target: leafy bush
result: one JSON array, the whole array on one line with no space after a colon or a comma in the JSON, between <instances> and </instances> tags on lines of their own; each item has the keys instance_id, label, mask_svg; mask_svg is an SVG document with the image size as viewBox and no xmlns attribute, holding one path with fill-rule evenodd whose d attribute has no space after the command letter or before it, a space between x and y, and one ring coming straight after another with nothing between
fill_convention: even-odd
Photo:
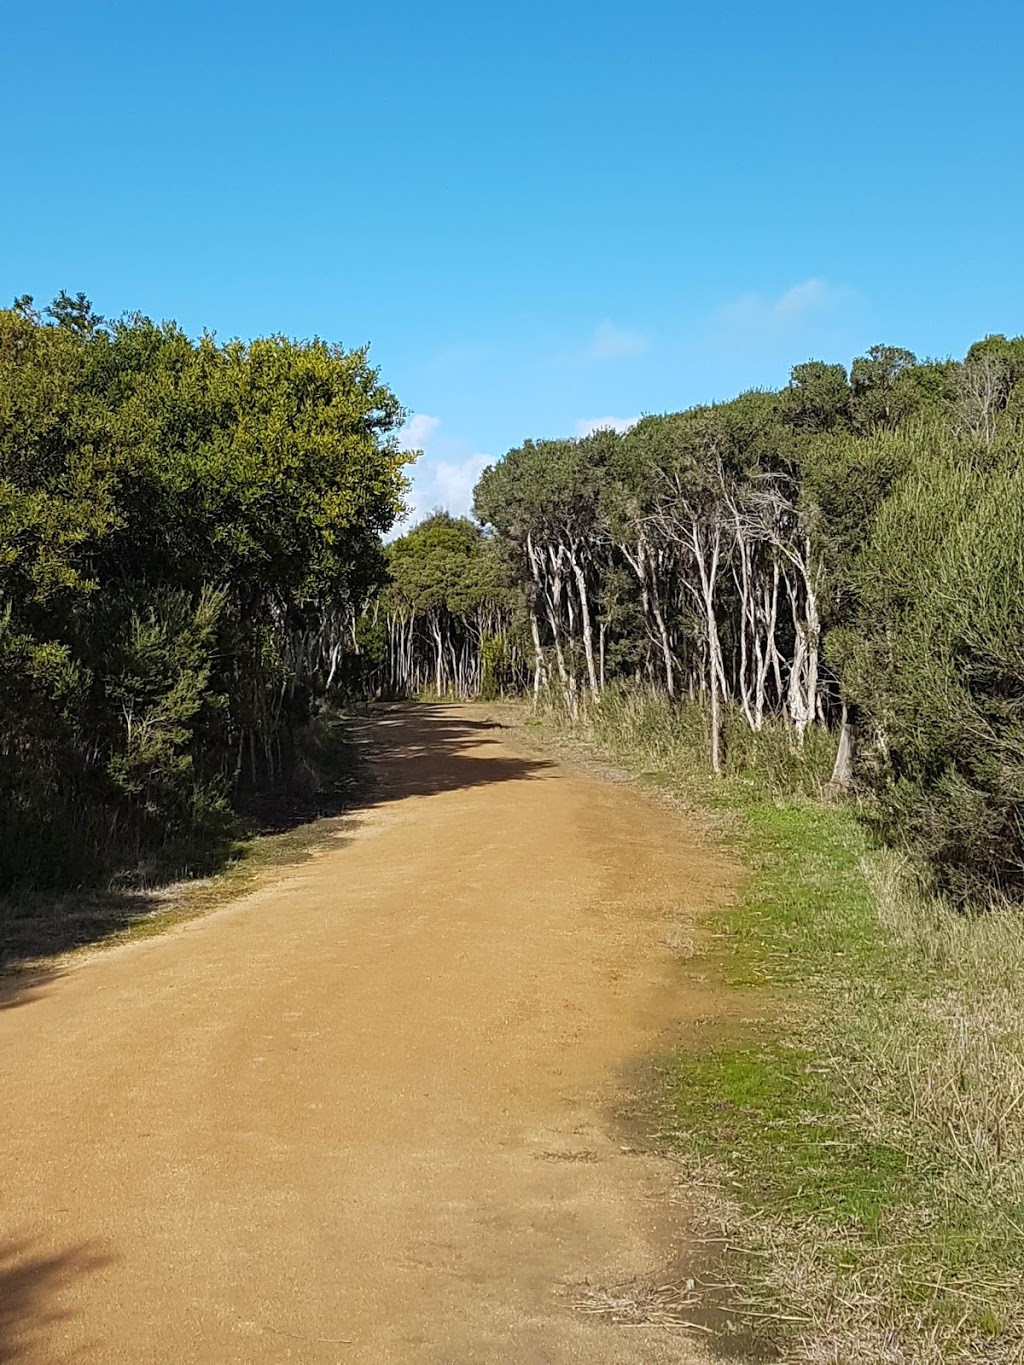
<instances>
[{"instance_id":1,"label":"leafy bush","mask_svg":"<svg viewBox=\"0 0 1024 1365\"><path fill-rule=\"evenodd\" d=\"M219 346L208 335L194 343L175 326L133 316L106 326L84 298L63 296L43 316L25 299L0 314L0 884L85 881L150 846L185 836L221 840L231 821L231 803L246 786L278 778L351 639L356 619L385 576L381 537L402 507L404 459L392 435L403 413L362 352L278 337Z\"/></svg>"},{"instance_id":2,"label":"leafy bush","mask_svg":"<svg viewBox=\"0 0 1024 1365\"><path fill-rule=\"evenodd\" d=\"M936 886L962 900L993 892L1018 898L1024 893L1024 461L1015 442L996 455L956 440L935 429L921 439L912 467L883 505L857 571L862 599L855 639L846 639L844 681L875 733L877 742L863 769L878 800L878 819L885 836L922 856Z\"/></svg>"}]
</instances>

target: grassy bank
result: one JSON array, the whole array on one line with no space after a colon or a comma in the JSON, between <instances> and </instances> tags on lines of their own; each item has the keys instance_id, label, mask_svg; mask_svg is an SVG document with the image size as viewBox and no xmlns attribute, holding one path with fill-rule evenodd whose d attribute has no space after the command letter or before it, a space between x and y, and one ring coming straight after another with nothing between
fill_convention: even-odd
<instances>
[{"instance_id":1,"label":"grassy bank","mask_svg":"<svg viewBox=\"0 0 1024 1365\"><path fill-rule=\"evenodd\" d=\"M351 719L327 713L319 719L303 747L303 760L283 783L251 795L240 810L231 831L216 839L175 840L152 850L144 860L131 863L96 885L41 890L19 889L0 897L0 972L37 971L67 953L90 946L152 935L253 891L282 870L300 862L342 832L336 818L352 806L363 778L358 746L353 741Z\"/></svg>"},{"instance_id":2,"label":"grassy bank","mask_svg":"<svg viewBox=\"0 0 1024 1365\"><path fill-rule=\"evenodd\" d=\"M713 1041L679 1050L668 1068L663 1132L708 1199L704 1209L709 1242L740 1249L728 1261L736 1272L733 1315L769 1336L787 1360L809 1362L987 1362L1024 1360L1024 928L1015 914L965 916L918 894L895 856L872 848L855 810L820 803L831 759L827 739L815 733L802 753L792 756L783 735L732 733L726 776L716 783L706 774L704 722L698 710L674 710L657 697L611 696L571 731L603 754L710 816L712 831L737 851L750 870L738 906L712 918L707 955L725 982L749 995L757 1026L709 1030Z\"/></svg>"}]
</instances>

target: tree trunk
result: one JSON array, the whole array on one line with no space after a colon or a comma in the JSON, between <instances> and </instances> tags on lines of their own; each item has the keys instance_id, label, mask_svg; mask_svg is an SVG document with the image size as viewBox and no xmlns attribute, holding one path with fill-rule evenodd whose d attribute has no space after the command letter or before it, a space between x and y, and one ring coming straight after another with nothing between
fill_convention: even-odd
<instances>
[{"instance_id":1,"label":"tree trunk","mask_svg":"<svg viewBox=\"0 0 1024 1365\"><path fill-rule=\"evenodd\" d=\"M657 586L656 566L649 550L645 546L647 563L650 567L651 581L650 601L658 632L665 675L666 687L669 698L675 700L675 689L674 662Z\"/></svg>"},{"instance_id":2,"label":"tree trunk","mask_svg":"<svg viewBox=\"0 0 1024 1365\"><path fill-rule=\"evenodd\" d=\"M711 724L711 762L714 775L721 775L721 722L720 701L725 695L724 663L715 613L715 597L720 548L720 530L715 530L709 563L704 556L704 549L695 525L693 532L693 540L705 611L706 637L708 656L708 677L710 692Z\"/></svg>"},{"instance_id":3,"label":"tree trunk","mask_svg":"<svg viewBox=\"0 0 1024 1365\"><path fill-rule=\"evenodd\" d=\"M443 688L443 641L441 632L437 621L433 619L432 624L436 652L435 673L435 689L439 698L442 694Z\"/></svg>"},{"instance_id":4,"label":"tree trunk","mask_svg":"<svg viewBox=\"0 0 1024 1365\"><path fill-rule=\"evenodd\" d=\"M589 683L592 695L596 698L600 694L594 654L592 626L585 574L574 553L570 549L569 554L570 564L575 578L580 603L583 641Z\"/></svg>"},{"instance_id":5,"label":"tree trunk","mask_svg":"<svg viewBox=\"0 0 1024 1365\"><path fill-rule=\"evenodd\" d=\"M533 700L534 710L538 706L544 671L544 659L540 636L539 622L536 611L535 605L531 599L530 606L530 613L531 631L534 647L534 675Z\"/></svg>"},{"instance_id":6,"label":"tree trunk","mask_svg":"<svg viewBox=\"0 0 1024 1365\"><path fill-rule=\"evenodd\" d=\"M842 705L842 717L838 749L831 777L825 789L826 797L834 799L849 793L853 786L853 768L855 756L857 734L855 725L850 719L847 704Z\"/></svg>"}]
</instances>

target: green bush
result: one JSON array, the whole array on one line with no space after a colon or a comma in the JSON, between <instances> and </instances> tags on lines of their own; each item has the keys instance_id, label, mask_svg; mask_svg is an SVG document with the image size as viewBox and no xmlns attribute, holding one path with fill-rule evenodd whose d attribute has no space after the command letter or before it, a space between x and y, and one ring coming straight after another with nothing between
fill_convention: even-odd
<instances>
[{"instance_id":1,"label":"green bush","mask_svg":"<svg viewBox=\"0 0 1024 1365\"><path fill-rule=\"evenodd\" d=\"M25 299L0 314L0 885L86 882L154 847L185 838L219 844L232 824L232 804L247 787L277 779L290 762L330 674L325 664L349 648L352 626L385 574L381 537L402 507L404 459L392 434L402 419L401 408L360 351L278 337L219 346L208 335L194 343L175 326L132 316L106 326L83 298L61 297L44 317Z\"/></svg>"},{"instance_id":2,"label":"green bush","mask_svg":"<svg viewBox=\"0 0 1024 1365\"><path fill-rule=\"evenodd\" d=\"M862 773L877 800L877 820L884 835L921 859L934 886L958 898L1024 895L1024 461L1016 440L993 453L934 429L923 434L912 466L881 508L857 572L862 603L855 625L842 641L844 686L862 711L875 742L862 763Z\"/></svg>"}]
</instances>

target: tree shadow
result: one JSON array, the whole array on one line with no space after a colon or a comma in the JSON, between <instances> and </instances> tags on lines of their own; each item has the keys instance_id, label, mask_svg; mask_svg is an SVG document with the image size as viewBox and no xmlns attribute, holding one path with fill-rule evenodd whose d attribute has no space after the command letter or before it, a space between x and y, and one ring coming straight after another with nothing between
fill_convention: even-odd
<instances>
[{"instance_id":1,"label":"tree shadow","mask_svg":"<svg viewBox=\"0 0 1024 1365\"><path fill-rule=\"evenodd\" d=\"M174 886L181 879L168 876L165 882L137 888L111 887L51 893L39 891L0 900L0 1010L16 1007L38 998L49 984L63 973L51 963L71 951L122 935L144 921L154 921L171 906Z\"/></svg>"},{"instance_id":2,"label":"tree shadow","mask_svg":"<svg viewBox=\"0 0 1024 1365\"><path fill-rule=\"evenodd\" d=\"M500 782L530 780L556 767L550 760L478 752L499 742L498 735L503 728L499 723L451 713L456 708L429 704L399 705L382 706L352 732L354 741L364 746L369 776L360 806L375 806L389 802L475 788Z\"/></svg>"},{"instance_id":3,"label":"tree shadow","mask_svg":"<svg viewBox=\"0 0 1024 1365\"><path fill-rule=\"evenodd\" d=\"M25 1359L53 1359L46 1352L50 1329L71 1317L70 1311L57 1305L56 1300L66 1285L113 1263L114 1257L86 1243L55 1254L33 1251L31 1242L14 1240L0 1244L0 1362L12 1362ZM70 1356L65 1353L60 1358L67 1360Z\"/></svg>"},{"instance_id":4,"label":"tree shadow","mask_svg":"<svg viewBox=\"0 0 1024 1365\"><path fill-rule=\"evenodd\" d=\"M21 970L5 967L0 958L0 1013L31 1002L43 994L46 986L60 977L61 973L56 967L36 967L30 970Z\"/></svg>"},{"instance_id":5,"label":"tree shadow","mask_svg":"<svg viewBox=\"0 0 1024 1365\"><path fill-rule=\"evenodd\" d=\"M169 922L176 915L196 912L182 907L186 899L209 890L211 902L245 894L261 867L298 865L319 850L328 838L334 846L345 839L350 819L360 811L391 802L541 776L555 766L549 761L488 752L503 728L499 723L461 714L457 706L382 702L324 732L321 756L306 782L251 795L242 810L251 832L262 837L255 844L238 841L211 849L165 849L148 864L131 870L101 889L35 893L0 899L0 1009L30 1002L60 973L48 964L73 950Z\"/></svg>"}]
</instances>

